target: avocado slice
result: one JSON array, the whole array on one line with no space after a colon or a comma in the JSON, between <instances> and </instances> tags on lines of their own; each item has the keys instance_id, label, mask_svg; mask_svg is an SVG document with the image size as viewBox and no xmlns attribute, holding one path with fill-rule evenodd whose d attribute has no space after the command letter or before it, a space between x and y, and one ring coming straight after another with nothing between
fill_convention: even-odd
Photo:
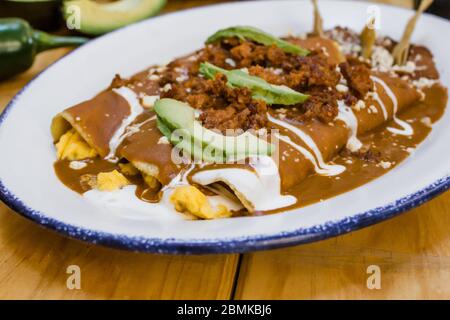
<instances>
[{"instance_id":1,"label":"avocado slice","mask_svg":"<svg viewBox=\"0 0 450 320\"><path fill-rule=\"evenodd\" d=\"M190 154L194 160L201 160L212 163L217 162L225 162L225 157L223 151L218 151L211 148L203 150L202 145L198 144L186 130L178 129L183 131L177 131L177 134L173 134L173 131L163 122L159 116L157 118L157 127L163 135L167 137L170 142L174 145Z\"/></svg>"},{"instance_id":2,"label":"avocado slice","mask_svg":"<svg viewBox=\"0 0 450 320\"><path fill-rule=\"evenodd\" d=\"M156 126L161 132L174 146L189 153L194 160L201 160L212 163L217 162L224 162L225 158L223 152L209 152L209 150L203 150L202 146L197 144L195 142L187 131L182 132L181 136L179 131L178 134L173 134L172 130L158 117L156 120Z\"/></svg>"},{"instance_id":3,"label":"avocado slice","mask_svg":"<svg viewBox=\"0 0 450 320\"><path fill-rule=\"evenodd\" d=\"M248 39L266 46L270 46L274 45L281 49L285 52L302 56L307 56L310 52L307 50L287 41L283 40L268 33L260 29L254 27L248 26L236 26L223 29L218 31L207 39L206 42L207 44L216 42L224 38L232 37L236 37L240 39Z\"/></svg>"},{"instance_id":4,"label":"avocado slice","mask_svg":"<svg viewBox=\"0 0 450 320\"><path fill-rule=\"evenodd\" d=\"M72 8L79 8L81 26L79 31L92 35L98 35L106 33L124 26L150 17L158 13L162 7L166 4L166 0L122 0L106 3L101 3L90 0L71 0L63 2L63 13L66 20L71 19L76 12Z\"/></svg>"},{"instance_id":5,"label":"avocado slice","mask_svg":"<svg viewBox=\"0 0 450 320\"><path fill-rule=\"evenodd\" d=\"M192 143L202 149L202 158L213 158L217 160L225 156L225 159L231 159L238 160L253 155L271 155L275 146L261 139L247 131L237 136L226 136L203 127L199 121L195 120L195 116L194 109L187 104L173 99L164 98L157 101L154 106L154 111L157 113L160 124L158 127L163 134L167 136L169 131L172 133L169 139L173 144L180 142L178 138L174 138L173 132L176 130L181 135L186 137L188 136L192 137Z\"/></svg>"},{"instance_id":6,"label":"avocado slice","mask_svg":"<svg viewBox=\"0 0 450 320\"><path fill-rule=\"evenodd\" d=\"M253 98L265 101L269 105L277 104L282 105L292 105L305 102L310 97L307 95L296 91L284 85L274 85L267 82L262 78L250 75L241 70L227 70L216 66L208 62L204 62L200 66L199 70L201 74L210 79L213 79L217 73L223 73L227 78L229 86L240 87L247 87L253 92Z\"/></svg>"}]
</instances>

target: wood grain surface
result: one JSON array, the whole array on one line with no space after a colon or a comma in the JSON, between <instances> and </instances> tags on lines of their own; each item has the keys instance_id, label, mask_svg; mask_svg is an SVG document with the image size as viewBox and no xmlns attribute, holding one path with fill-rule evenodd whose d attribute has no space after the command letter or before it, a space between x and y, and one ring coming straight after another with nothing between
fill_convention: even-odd
<instances>
[{"instance_id":1,"label":"wood grain surface","mask_svg":"<svg viewBox=\"0 0 450 320\"><path fill-rule=\"evenodd\" d=\"M420 207L398 217L359 231L335 238L316 243L284 249L248 254L244 256L241 266L236 294L236 299L450 299L450 191L438 198ZM367 274L368 266L379 266L381 283L381 289L368 289L367 280L373 273Z\"/></svg>"},{"instance_id":2,"label":"wood grain surface","mask_svg":"<svg viewBox=\"0 0 450 320\"><path fill-rule=\"evenodd\" d=\"M16 214L0 202L0 299L166 299L286 299L395 298L403 299L418 298L450 299L450 192L399 217L347 235L313 244L271 251L252 253L241 256L242 264L238 264L240 255L202 256L171 256L140 254L99 247L69 239L42 228ZM40 54L32 69L16 78L0 83L0 110L33 76L67 52L65 48ZM69 276L66 269L73 264L79 266L81 271L81 290L68 290L66 283ZM372 265L378 266L381 273L381 289L367 289L367 268ZM166 12L198 5L221 2L217 1L170 1ZM381 1L410 7L410 0L388 0Z\"/></svg>"}]
</instances>

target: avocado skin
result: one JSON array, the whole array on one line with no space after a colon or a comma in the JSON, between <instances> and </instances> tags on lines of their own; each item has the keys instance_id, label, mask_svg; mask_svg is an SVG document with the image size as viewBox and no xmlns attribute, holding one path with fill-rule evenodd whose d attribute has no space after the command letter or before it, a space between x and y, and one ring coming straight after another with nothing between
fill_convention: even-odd
<instances>
[{"instance_id":1,"label":"avocado skin","mask_svg":"<svg viewBox=\"0 0 450 320\"><path fill-rule=\"evenodd\" d=\"M150 17L156 15L166 4L168 0L142 0L138 1L130 0L120 0L109 3L100 3L89 0L71 0L63 2L63 10L64 20L69 21L74 13L71 8L79 8L81 16L81 25L79 31L86 34L93 35L100 35ZM115 6L116 10L110 10Z\"/></svg>"},{"instance_id":2,"label":"avocado skin","mask_svg":"<svg viewBox=\"0 0 450 320\"><path fill-rule=\"evenodd\" d=\"M250 155L271 155L274 149L273 145L247 132L235 137L224 136L201 126L200 122L195 119L194 109L187 104L173 99L164 98L156 102L154 106L154 110L158 116L157 121L157 125L159 129L169 140L173 144L187 151L197 159L209 160L212 162L224 161L228 159L238 160L246 157ZM184 136L181 140L179 135Z\"/></svg>"}]
</instances>

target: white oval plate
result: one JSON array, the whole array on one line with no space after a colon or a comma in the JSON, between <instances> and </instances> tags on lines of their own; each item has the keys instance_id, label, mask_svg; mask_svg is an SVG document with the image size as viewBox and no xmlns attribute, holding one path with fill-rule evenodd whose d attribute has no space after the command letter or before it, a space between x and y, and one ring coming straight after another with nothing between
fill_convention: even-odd
<instances>
[{"instance_id":1,"label":"white oval plate","mask_svg":"<svg viewBox=\"0 0 450 320\"><path fill-rule=\"evenodd\" d=\"M319 240L361 228L394 216L426 201L447 189L450 184L450 116L449 112L435 125L431 134L412 156L383 177L355 190L314 205L284 213L259 217L247 217L209 221L188 221L151 218L139 219L130 211L121 215L111 214L107 207L95 206L61 184L53 172L55 154L50 133L50 123L53 116L67 107L89 98L108 86L115 73L128 76L156 63L162 63L200 48L207 37L218 29L233 25L253 25L278 35L307 32L312 27L312 8L309 1L260 1L205 7L162 16L135 24L93 40L55 63L31 82L14 98L0 117L0 198L15 211L40 224L72 237L91 242L138 251L168 253L216 253L239 252L280 247ZM434 52L444 85L450 85L450 45L441 36L450 31L449 22L426 14L420 21L414 34L414 41L429 46ZM343 25L359 30L365 23L368 4L345 1L319 1L327 28ZM399 38L412 11L381 5L381 33Z\"/></svg>"}]
</instances>

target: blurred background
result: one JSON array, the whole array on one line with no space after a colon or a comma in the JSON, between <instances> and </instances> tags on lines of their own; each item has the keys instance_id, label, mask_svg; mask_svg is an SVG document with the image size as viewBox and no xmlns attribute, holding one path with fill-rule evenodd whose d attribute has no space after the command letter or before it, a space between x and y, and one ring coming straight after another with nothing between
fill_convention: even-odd
<instances>
[{"instance_id":1,"label":"blurred background","mask_svg":"<svg viewBox=\"0 0 450 320\"><path fill-rule=\"evenodd\" d=\"M92 38L109 32L135 22L150 18L157 15L199 6L238 1L226 0L0 0L0 82L13 79L36 66L35 60L43 55L38 53L52 49L63 47L71 48L84 44ZM450 19L450 0L435 0L427 12L445 17ZM418 8L421 0L374 0L371 2L395 5L412 9ZM25 78L34 75L39 68L28 73ZM48 62L53 60L48 58L39 60Z\"/></svg>"},{"instance_id":2,"label":"blurred background","mask_svg":"<svg viewBox=\"0 0 450 320\"><path fill-rule=\"evenodd\" d=\"M160 3L160 7L157 8L152 12L151 8L146 18L149 16L183 9L197 6L234 1L230 0L169 0L165 1L161 0L140 0L136 1L124 0L69 0L65 1L59 0L0 0L0 18L5 17L20 17L25 19L30 22L33 27L43 30L52 31L64 29L64 21L62 12L63 3L83 4L85 2L93 2L102 5L109 5L114 3L123 2L143 3L148 2ZM448 18L450 18L450 0L435 0L428 12ZM416 8L421 0L375 0L371 2L397 5L409 8ZM134 7L130 4L130 11ZM352 0L356 2L362 0ZM142 17L137 16L137 19ZM132 21L126 21L131 23Z\"/></svg>"}]
</instances>

